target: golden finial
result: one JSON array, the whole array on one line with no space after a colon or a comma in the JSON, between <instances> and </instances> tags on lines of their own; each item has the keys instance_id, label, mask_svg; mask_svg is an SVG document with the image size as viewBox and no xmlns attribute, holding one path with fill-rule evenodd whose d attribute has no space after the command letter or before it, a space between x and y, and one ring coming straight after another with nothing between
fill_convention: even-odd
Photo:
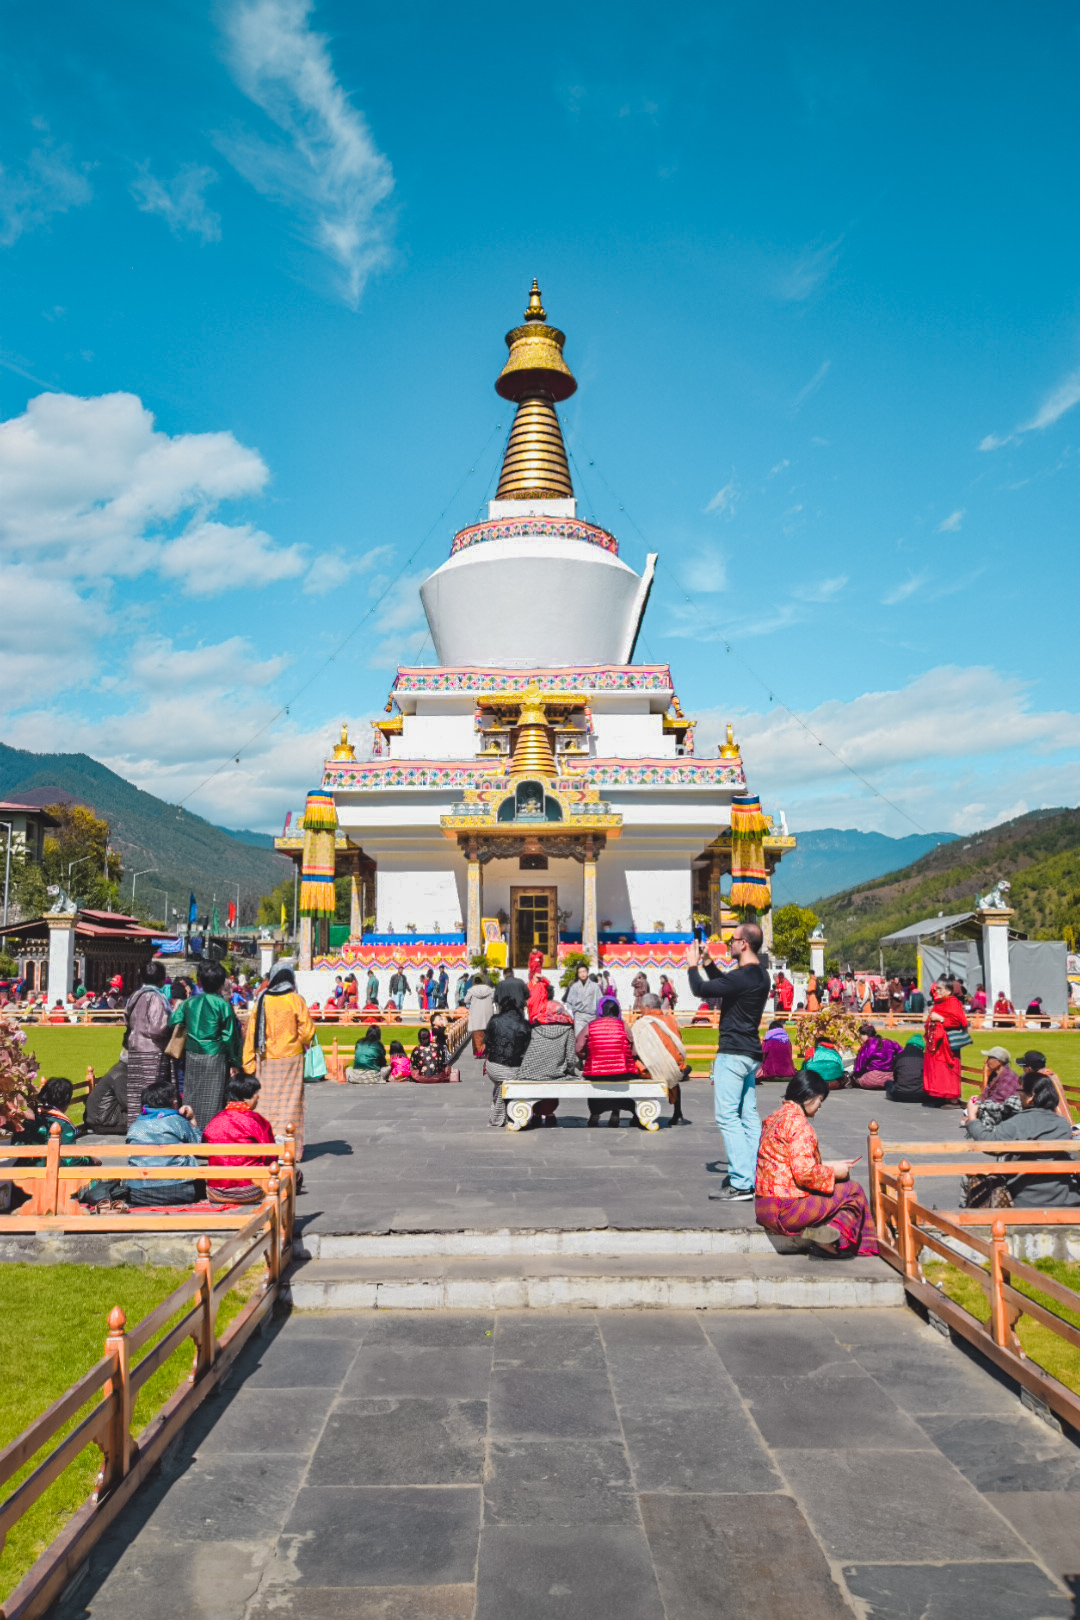
<instances>
[{"instance_id":1,"label":"golden finial","mask_svg":"<svg viewBox=\"0 0 1080 1620\"><path fill-rule=\"evenodd\" d=\"M524 319L528 322L546 322L546 313L542 306L541 297L537 279L533 279L527 307L524 313Z\"/></svg>"},{"instance_id":2,"label":"golden finial","mask_svg":"<svg viewBox=\"0 0 1080 1620\"><path fill-rule=\"evenodd\" d=\"M331 757L333 761L342 761L355 762L355 751L349 740L347 730L347 723L342 722L339 743L334 749Z\"/></svg>"},{"instance_id":3,"label":"golden finial","mask_svg":"<svg viewBox=\"0 0 1080 1620\"><path fill-rule=\"evenodd\" d=\"M570 397L578 386L563 357L564 333L547 324L538 283L534 278L523 323L505 335L510 355L494 387L501 397L518 404L505 455L495 499L569 499L574 494L555 404Z\"/></svg>"},{"instance_id":4,"label":"golden finial","mask_svg":"<svg viewBox=\"0 0 1080 1620\"><path fill-rule=\"evenodd\" d=\"M728 723L726 729L726 742L720 745L719 754L720 758L740 758L739 748L734 739L732 723Z\"/></svg>"},{"instance_id":5,"label":"golden finial","mask_svg":"<svg viewBox=\"0 0 1080 1620\"><path fill-rule=\"evenodd\" d=\"M551 778L556 774L553 746L553 734L547 724L546 710L538 683L531 679L524 691L510 767L511 778L536 775Z\"/></svg>"}]
</instances>

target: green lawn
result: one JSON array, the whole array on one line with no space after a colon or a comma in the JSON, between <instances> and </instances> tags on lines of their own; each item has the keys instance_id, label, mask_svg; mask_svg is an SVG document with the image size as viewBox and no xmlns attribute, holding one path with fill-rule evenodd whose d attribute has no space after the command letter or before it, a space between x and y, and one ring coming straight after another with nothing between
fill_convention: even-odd
<instances>
[{"instance_id":1,"label":"green lawn","mask_svg":"<svg viewBox=\"0 0 1080 1620\"><path fill-rule=\"evenodd\" d=\"M46 1266L9 1262L0 1266L0 1399L0 1445L6 1445L102 1356L109 1311L119 1303L131 1328L189 1274L184 1270L166 1267L95 1267L77 1264ZM89 1446L10 1531L0 1559L0 1599L6 1597L92 1490L100 1462L99 1450ZM187 1340L139 1392L133 1429L136 1435L190 1372L193 1345ZM262 1266L248 1272L221 1305L218 1320L219 1332L232 1320L259 1282ZM23 1469L3 1492L6 1497L44 1453ZM61 1433L75 1425L74 1417Z\"/></svg>"},{"instance_id":2,"label":"green lawn","mask_svg":"<svg viewBox=\"0 0 1080 1620\"><path fill-rule=\"evenodd\" d=\"M1021 1317L1016 1331L1026 1356L1069 1388L1080 1393L1080 1351L1067 1343L1049 1328L1027 1317ZM987 1323L990 1315L988 1298L979 1284L945 1261L932 1261L923 1266L925 1277L980 1322ZM1080 1264L1047 1258L1035 1261L1035 1268L1061 1284L1080 1293ZM1075 1327L1080 1327L1080 1311L1066 1309L1037 1289L1017 1281L1016 1289Z\"/></svg>"},{"instance_id":3,"label":"green lawn","mask_svg":"<svg viewBox=\"0 0 1080 1620\"><path fill-rule=\"evenodd\" d=\"M41 1077L64 1076L73 1081L84 1080L88 1064L99 1078L117 1061L122 1048L123 1026L82 1026L78 1025L24 1026L27 1039L27 1048L37 1056L41 1065Z\"/></svg>"}]
</instances>

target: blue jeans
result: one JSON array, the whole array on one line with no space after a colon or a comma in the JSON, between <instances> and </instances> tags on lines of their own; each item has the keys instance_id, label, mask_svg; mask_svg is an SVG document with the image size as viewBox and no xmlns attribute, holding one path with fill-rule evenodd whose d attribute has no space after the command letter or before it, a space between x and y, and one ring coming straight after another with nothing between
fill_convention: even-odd
<instances>
[{"instance_id":1,"label":"blue jeans","mask_svg":"<svg viewBox=\"0 0 1080 1620\"><path fill-rule=\"evenodd\" d=\"M761 1133L761 1124L756 1105L756 1071L761 1059L742 1054L718 1053L712 1071L716 1122L723 1137L731 1187L745 1192L754 1188L758 1147Z\"/></svg>"}]
</instances>

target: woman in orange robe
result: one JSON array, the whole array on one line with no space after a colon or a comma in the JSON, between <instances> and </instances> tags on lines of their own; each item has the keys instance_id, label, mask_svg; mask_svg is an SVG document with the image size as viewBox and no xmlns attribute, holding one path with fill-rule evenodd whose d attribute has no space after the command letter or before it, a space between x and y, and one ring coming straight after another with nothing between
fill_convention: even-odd
<instances>
[{"instance_id":1,"label":"woman in orange robe","mask_svg":"<svg viewBox=\"0 0 1080 1620\"><path fill-rule=\"evenodd\" d=\"M949 984L936 984L931 987L931 1006L925 1022L925 1046L923 1062L923 1081L924 1099L931 1106L961 1106L961 1060L959 1050L953 1050L949 1041L949 1030L967 1032L968 1022L962 1005Z\"/></svg>"}]
</instances>

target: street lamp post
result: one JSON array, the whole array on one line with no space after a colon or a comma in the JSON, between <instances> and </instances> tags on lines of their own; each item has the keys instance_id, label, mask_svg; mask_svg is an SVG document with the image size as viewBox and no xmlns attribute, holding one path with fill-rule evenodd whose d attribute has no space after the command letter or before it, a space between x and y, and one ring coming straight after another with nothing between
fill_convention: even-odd
<instances>
[{"instance_id":1,"label":"street lamp post","mask_svg":"<svg viewBox=\"0 0 1080 1620\"><path fill-rule=\"evenodd\" d=\"M149 875L157 870L152 868L134 873L132 877L132 895L131 900L132 910L134 907L135 891L135 887L138 876L145 875Z\"/></svg>"},{"instance_id":2,"label":"street lamp post","mask_svg":"<svg viewBox=\"0 0 1080 1620\"><path fill-rule=\"evenodd\" d=\"M10 822L0 822L0 826L6 827L6 836L5 873L3 911L3 925L6 929L8 921L10 881L11 846L14 825Z\"/></svg>"}]
</instances>

